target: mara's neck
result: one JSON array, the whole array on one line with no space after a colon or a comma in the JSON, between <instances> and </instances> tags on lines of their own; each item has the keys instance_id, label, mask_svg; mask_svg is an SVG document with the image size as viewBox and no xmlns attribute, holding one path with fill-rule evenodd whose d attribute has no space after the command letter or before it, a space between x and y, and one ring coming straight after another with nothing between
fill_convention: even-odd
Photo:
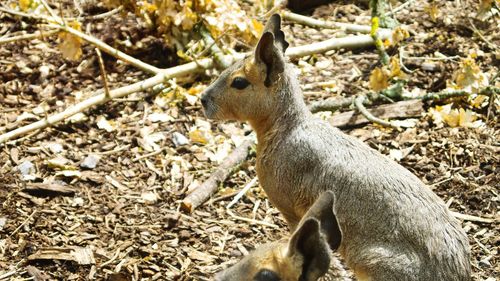
<instances>
[{"instance_id":1,"label":"mara's neck","mask_svg":"<svg viewBox=\"0 0 500 281\"><path fill-rule=\"evenodd\" d=\"M292 76L284 79L279 86L279 92L275 93L276 97L276 106L271 110L270 114L262 118L255 120L250 120L249 123L256 132L258 141L258 147L263 147L276 138L280 138L280 135L285 134L311 117L311 113L304 102L302 92L297 82L297 78Z\"/></svg>"}]
</instances>

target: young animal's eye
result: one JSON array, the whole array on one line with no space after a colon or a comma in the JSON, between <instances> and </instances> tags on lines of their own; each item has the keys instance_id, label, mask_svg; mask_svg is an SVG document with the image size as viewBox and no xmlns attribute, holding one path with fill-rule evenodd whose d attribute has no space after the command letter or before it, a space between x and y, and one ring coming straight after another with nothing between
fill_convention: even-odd
<instances>
[{"instance_id":1,"label":"young animal's eye","mask_svg":"<svg viewBox=\"0 0 500 281\"><path fill-rule=\"evenodd\" d=\"M254 276L254 281L280 281L281 279L276 273L272 271L267 269L264 269L260 271Z\"/></svg>"},{"instance_id":2,"label":"young animal's eye","mask_svg":"<svg viewBox=\"0 0 500 281\"><path fill-rule=\"evenodd\" d=\"M231 84L231 87L241 90L245 89L250 83L248 80L242 77L235 77Z\"/></svg>"}]
</instances>

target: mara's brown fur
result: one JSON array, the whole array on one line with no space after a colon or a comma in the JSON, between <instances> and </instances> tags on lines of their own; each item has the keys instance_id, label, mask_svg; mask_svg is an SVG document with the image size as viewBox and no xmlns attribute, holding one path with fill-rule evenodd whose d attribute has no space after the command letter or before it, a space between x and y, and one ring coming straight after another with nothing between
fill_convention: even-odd
<instances>
[{"instance_id":1,"label":"mara's brown fur","mask_svg":"<svg viewBox=\"0 0 500 281\"><path fill-rule=\"evenodd\" d=\"M313 116L306 107L292 65L286 62L284 52L288 45L280 28L280 19L278 15L273 15L266 26L263 34L253 54L227 69L203 94L202 101L206 116L211 119L248 121L257 133L257 173L261 184L270 200L281 212L293 231L297 228L301 219L312 204L328 190L335 198L332 208L339 231L325 231L330 247L337 250L359 277L375 281L443 281L470 281L470 256L468 240L464 232L441 200L411 172L355 139ZM334 248L332 236L341 236L342 240Z\"/></svg>"}]
</instances>

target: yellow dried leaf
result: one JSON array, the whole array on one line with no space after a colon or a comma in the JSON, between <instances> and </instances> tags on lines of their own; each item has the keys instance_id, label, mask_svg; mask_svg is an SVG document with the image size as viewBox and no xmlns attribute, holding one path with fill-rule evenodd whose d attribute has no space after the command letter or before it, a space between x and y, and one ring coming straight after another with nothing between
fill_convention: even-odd
<instances>
[{"instance_id":1,"label":"yellow dried leaf","mask_svg":"<svg viewBox=\"0 0 500 281\"><path fill-rule=\"evenodd\" d=\"M479 16L480 15L483 15L490 11L493 6L494 1L492 0L480 0L478 11Z\"/></svg>"},{"instance_id":2,"label":"yellow dried leaf","mask_svg":"<svg viewBox=\"0 0 500 281\"><path fill-rule=\"evenodd\" d=\"M257 37L261 35L263 31L264 27L262 23L254 19L252 19L251 22L253 27L252 31L253 31L255 36Z\"/></svg>"},{"instance_id":3,"label":"yellow dried leaf","mask_svg":"<svg viewBox=\"0 0 500 281\"><path fill-rule=\"evenodd\" d=\"M203 144L204 145L208 143L210 137L206 131L198 130L200 129L196 129L189 132L189 136L192 142L195 143Z\"/></svg>"},{"instance_id":4,"label":"yellow dried leaf","mask_svg":"<svg viewBox=\"0 0 500 281\"><path fill-rule=\"evenodd\" d=\"M398 58L399 57L392 57L390 62L391 70L390 77L397 77L401 79L406 79L407 77L407 75L402 71L401 70L400 62Z\"/></svg>"},{"instance_id":5,"label":"yellow dried leaf","mask_svg":"<svg viewBox=\"0 0 500 281\"><path fill-rule=\"evenodd\" d=\"M444 121L448 126L453 127L473 127L475 126L474 122L477 118L474 112L470 110L464 110L463 108L457 109L452 109L452 104L448 104L443 106L436 106L433 110L431 107L430 112L435 124L440 124Z\"/></svg>"},{"instance_id":6,"label":"yellow dried leaf","mask_svg":"<svg viewBox=\"0 0 500 281\"><path fill-rule=\"evenodd\" d=\"M375 91L379 91L387 88L389 84L389 80L390 78L387 72L383 69L376 67L372 72L370 76L369 83L371 89Z\"/></svg>"},{"instance_id":7,"label":"yellow dried leaf","mask_svg":"<svg viewBox=\"0 0 500 281\"><path fill-rule=\"evenodd\" d=\"M32 0L19 0L19 8L23 11L28 11L31 6L33 2Z\"/></svg>"},{"instance_id":8,"label":"yellow dried leaf","mask_svg":"<svg viewBox=\"0 0 500 281\"><path fill-rule=\"evenodd\" d=\"M435 3L430 3L425 9L425 10L429 15L430 16L432 21L436 21L439 15L439 9Z\"/></svg>"},{"instance_id":9,"label":"yellow dried leaf","mask_svg":"<svg viewBox=\"0 0 500 281\"><path fill-rule=\"evenodd\" d=\"M407 30L402 27L399 26L393 31L392 36L392 41L393 45L396 45L406 39L410 36L408 30Z\"/></svg>"},{"instance_id":10,"label":"yellow dried leaf","mask_svg":"<svg viewBox=\"0 0 500 281\"><path fill-rule=\"evenodd\" d=\"M482 95L477 95L477 96L473 98L470 102L471 105L476 108L480 108L483 105L484 101L489 97Z\"/></svg>"},{"instance_id":11,"label":"yellow dried leaf","mask_svg":"<svg viewBox=\"0 0 500 281\"><path fill-rule=\"evenodd\" d=\"M480 89L484 87L488 86L489 82L486 75L482 72L480 68L472 57L464 59L461 63L460 68L454 73L453 77L453 81L450 86L456 89L461 89L469 91L475 93Z\"/></svg>"},{"instance_id":12,"label":"yellow dried leaf","mask_svg":"<svg viewBox=\"0 0 500 281\"><path fill-rule=\"evenodd\" d=\"M465 110L462 108L460 108L459 111L459 126L462 127L472 127L473 125L473 123L477 118L471 110Z\"/></svg>"},{"instance_id":13,"label":"yellow dried leaf","mask_svg":"<svg viewBox=\"0 0 500 281\"><path fill-rule=\"evenodd\" d=\"M60 42L58 47L62 54L64 58L71 60L77 60L81 57L82 51L81 47L83 40L79 37L74 35L67 32L59 32L59 38ZM81 30L81 26L79 22L75 21L68 23L68 26L72 28L77 30Z\"/></svg>"},{"instance_id":14,"label":"yellow dried leaf","mask_svg":"<svg viewBox=\"0 0 500 281\"><path fill-rule=\"evenodd\" d=\"M460 115L457 109L454 109L450 111L446 113L447 112L441 112L442 117L446 124L447 124L452 127L456 127L459 126L460 122Z\"/></svg>"}]
</instances>

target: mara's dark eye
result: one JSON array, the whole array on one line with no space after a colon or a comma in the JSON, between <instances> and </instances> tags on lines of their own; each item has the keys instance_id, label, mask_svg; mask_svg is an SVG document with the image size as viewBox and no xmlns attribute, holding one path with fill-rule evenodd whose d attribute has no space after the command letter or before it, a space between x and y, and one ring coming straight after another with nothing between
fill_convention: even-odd
<instances>
[{"instance_id":1,"label":"mara's dark eye","mask_svg":"<svg viewBox=\"0 0 500 281\"><path fill-rule=\"evenodd\" d=\"M279 281L281 280L279 276L274 272L270 270L266 269L264 269L260 271L254 276L254 281Z\"/></svg>"},{"instance_id":2,"label":"mara's dark eye","mask_svg":"<svg viewBox=\"0 0 500 281\"><path fill-rule=\"evenodd\" d=\"M235 77L231 84L231 87L241 90L245 89L249 84L250 86L250 82L246 79L242 77Z\"/></svg>"}]
</instances>

